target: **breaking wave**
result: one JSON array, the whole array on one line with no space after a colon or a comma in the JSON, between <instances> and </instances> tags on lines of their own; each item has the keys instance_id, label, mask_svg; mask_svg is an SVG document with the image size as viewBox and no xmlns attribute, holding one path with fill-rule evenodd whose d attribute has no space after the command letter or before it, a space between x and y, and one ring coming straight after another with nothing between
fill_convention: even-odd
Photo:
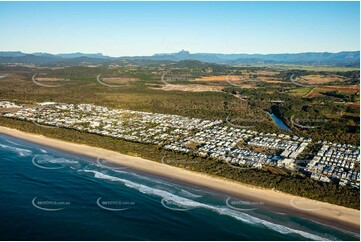
<instances>
[{"instance_id":1,"label":"breaking wave","mask_svg":"<svg viewBox=\"0 0 361 242\"><path fill-rule=\"evenodd\" d=\"M24 146L12 141L6 139L5 141L14 145L24 147Z\"/></svg>"},{"instance_id":2,"label":"breaking wave","mask_svg":"<svg viewBox=\"0 0 361 242\"><path fill-rule=\"evenodd\" d=\"M114 172L122 174L130 175L136 178L158 184L156 187L162 189L160 190L164 190L169 191L174 190L174 193L190 198L198 198L203 196L201 195L195 194L186 190L179 188L175 187L174 184L169 183L162 180L159 180L154 178L150 178L146 176L140 175L132 172L126 171L122 171L114 170Z\"/></svg>"},{"instance_id":3,"label":"breaking wave","mask_svg":"<svg viewBox=\"0 0 361 242\"><path fill-rule=\"evenodd\" d=\"M27 149L24 149L16 147L8 146L9 145L0 144L0 148L1 146L2 148L16 152L18 155L23 156L28 156L32 154L32 151Z\"/></svg>"},{"instance_id":4,"label":"breaking wave","mask_svg":"<svg viewBox=\"0 0 361 242\"><path fill-rule=\"evenodd\" d=\"M326 240L328 239L310 233L295 229L290 228L283 225L277 224L264 220L252 216L238 211L233 210L229 208L225 207L210 205L199 202L186 198L173 194L167 191L151 187L120 178L108 175L98 171L90 170L80 170L88 173L93 173L95 178L97 178L114 182L121 182L126 186L130 188L136 189L142 193L150 195L159 197L166 200L183 207L194 208L202 208L210 210L217 213L221 215L229 216L235 219L251 225L267 228L273 230L282 234L294 234L299 235L307 239L314 240Z\"/></svg>"},{"instance_id":5,"label":"breaking wave","mask_svg":"<svg viewBox=\"0 0 361 242\"><path fill-rule=\"evenodd\" d=\"M43 153L48 153L46 150L42 149L39 148L39 150Z\"/></svg>"}]
</instances>

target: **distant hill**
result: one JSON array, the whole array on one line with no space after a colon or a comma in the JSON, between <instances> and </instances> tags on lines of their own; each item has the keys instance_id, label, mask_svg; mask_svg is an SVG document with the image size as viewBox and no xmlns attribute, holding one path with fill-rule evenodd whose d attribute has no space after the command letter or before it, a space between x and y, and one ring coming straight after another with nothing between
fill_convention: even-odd
<instances>
[{"instance_id":1,"label":"distant hill","mask_svg":"<svg viewBox=\"0 0 361 242\"><path fill-rule=\"evenodd\" d=\"M54 55L52 54L39 52L31 54L28 54L17 51L18 52L0 52L0 63L19 63L39 65L77 65L85 63L88 64L97 64L109 61L116 59L117 58L105 56L99 53L95 54L72 53L66 54L58 54Z\"/></svg>"},{"instance_id":2,"label":"distant hill","mask_svg":"<svg viewBox=\"0 0 361 242\"><path fill-rule=\"evenodd\" d=\"M105 56L104 55L100 53L90 54L86 54L77 52L77 53L60 54L57 54L56 56L64 58L77 58L82 57L97 58L110 59L114 59L113 57Z\"/></svg>"},{"instance_id":3,"label":"distant hill","mask_svg":"<svg viewBox=\"0 0 361 242\"><path fill-rule=\"evenodd\" d=\"M0 54L0 63L22 63L26 64L43 65L51 65L55 64L57 59L56 57L44 56L37 56L32 54L18 55L14 55L10 56L10 55L1 56L1 52Z\"/></svg>"},{"instance_id":4,"label":"distant hill","mask_svg":"<svg viewBox=\"0 0 361 242\"><path fill-rule=\"evenodd\" d=\"M26 54L19 51L0 51L0 57L17 57L26 55Z\"/></svg>"},{"instance_id":5,"label":"distant hill","mask_svg":"<svg viewBox=\"0 0 361 242\"><path fill-rule=\"evenodd\" d=\"M289 54L290 53L280 54L230 54L208 53L193 53L183 50L176 53L157 54L150 56L133 56L115 57L105 56L100 53L87 54L83 53L52 54L46 53L36 53L28 54L18 51L0 52L0 63L22 63L40 65L69 65L109 63L124 60L135 61L139 64L144 64L149 63L154 64L160 61L171 61L176 62L190 60L219 64L237 65L242 64L289 64L312 65L348 66L353 67L359 67L360 63L360 51L345 51L337 53L321 52L312 52Z\"/></svg>"},{"instance_id":6,"label":"distant hill","mask_svg":"<svg viewBox=\"0 0 361 242\"><path fill-rule=\"evenodd\" d=\"M200 53L191 54L185 51L179 51L181 52L170 54L158 54L151 56L155 59L162 58L162 59L167 58L174 60L185 60L190 59L197 60L205 62L217 63L234 64L257 64L261 63L270 64L317 64L321 65L323 64L344 65L351 64L357 65L360 60L360 51L347 51L336 53L323 52L319 53L313 52L304 53L288 54L268 54L264 55L260 54L234 54Z\"/></svg>"}]
</instances>

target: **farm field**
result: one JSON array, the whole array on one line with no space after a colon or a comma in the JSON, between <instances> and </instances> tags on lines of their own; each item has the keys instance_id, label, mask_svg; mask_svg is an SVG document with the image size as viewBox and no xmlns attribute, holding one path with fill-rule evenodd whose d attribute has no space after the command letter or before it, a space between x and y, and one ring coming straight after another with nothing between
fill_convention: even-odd
<instances>
[{"instance_id":1,"label":"farm field","mask_svg":"<svg viewBox=\"0 0 361 242\"><path fill-rule=\"evenodd\" d=\"M345 78L341 76L333 75L306 75L308 76L303 76L300 78L302 82L302 83L311 85L320 84L326 84L332 82L341 82L345 81Z\"/></svg>"},{"instance_id":2,"label":"farm field","mask_svg":"<svg viewBox=\"0 0 361 242\"><path fill-rule=\"evenodd\" d=\"M355 85L351 85L353 86L321 86L313 88L306 96L303 97L308 98L312 98L317 97L324 96L325 93L330 92L335 92L341 95L354 95L360 92L359 86Z\"/></svg>"}]
</instances>

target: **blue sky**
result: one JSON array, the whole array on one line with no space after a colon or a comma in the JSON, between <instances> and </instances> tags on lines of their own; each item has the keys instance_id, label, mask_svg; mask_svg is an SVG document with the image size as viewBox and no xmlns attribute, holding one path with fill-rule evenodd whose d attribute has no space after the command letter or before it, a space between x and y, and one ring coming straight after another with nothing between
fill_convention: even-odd
<instances>
[{"instance_id":1,"label":"blue sky","mask_svg":"<svg viewBox=\"0 0 361 242\"><path fill-rule=\"evenodd\" d=\"M34 52L64 53L75 52L95 53L99 52L113 56L136 55L150 55L156 53L174 52L184 49L191 52L234 53L290 53L314 51L319 52L327 51L332 52L347 50L359 50L360 42L360 7L359 2L0 2L0 50L5 51L18 50L29 53Z\"/></svg>"}]
</instances>

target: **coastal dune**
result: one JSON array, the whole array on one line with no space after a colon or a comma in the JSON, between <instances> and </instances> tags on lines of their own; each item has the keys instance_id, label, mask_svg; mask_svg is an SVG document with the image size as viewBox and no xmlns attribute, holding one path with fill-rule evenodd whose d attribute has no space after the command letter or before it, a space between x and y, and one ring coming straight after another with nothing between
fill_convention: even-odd
<instances>
[{"instance_id":1,"label":"coastal dune","mask_svg":"<svg viewBox=\"0 0 361 242\"><path fill-rule=\"evenodd\" d=\"M247 185L237 182L191 171L161 163L148 160L139 157L135 157L104 149L54 139L39 135L23 132L18 130L0 126L0 133L42 145L50 147L68 152L106 160L132 169L182 182L191 184L219 191L233 197L237 197L243 200L247 199L253 202L261 203L277 212L291 214L328 225L344 229L359 234L360 224L360 211L358 210L339 206L323 202L316 201L268 189L264 189Z\"/></svg>"}]
</instances>

